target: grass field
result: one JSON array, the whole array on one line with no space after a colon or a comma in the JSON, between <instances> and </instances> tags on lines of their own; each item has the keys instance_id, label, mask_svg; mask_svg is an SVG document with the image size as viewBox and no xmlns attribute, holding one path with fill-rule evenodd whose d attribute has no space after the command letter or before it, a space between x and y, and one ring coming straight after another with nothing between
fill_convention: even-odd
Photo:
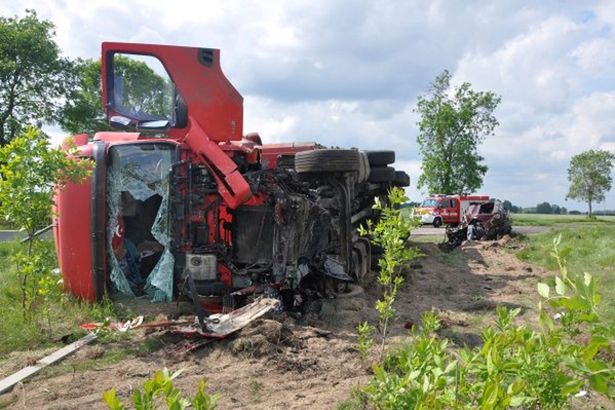
<instances>
[{"instance_id":1,"label":"grass field","mask_svg":"<svg viewBox=\"0 0 615 410\"><path fill-rule=\"evenodd\" d=\"M57 286L52 294L48 295L46 302L39 300L33 304L29 317L25 317L21 307L21 296L20 279L11 259L18 245L11 242L0 242L0 357L11 351L20 350L36 349L49 346L61 345L61 338L65 336L79 332L79 324L90 321L98 321L113 315L113 309L110 303L96 304L83 303L61 291L59 275ZM53 246L49 241L48 246Z\"/></svg>"},{"instance_id":2,"label":"grass field","mask_svg":"<svg viewBox=\"0 0 615 410\"><path fill-rule=\"evenodd\" d=\"M588 272L598 279L599 287L602 297L601 309L609 321L615 321L615 223L599 223L597 224L583 224L571 226L556 226L545 233L529 236L526 240L528 245L516 255L521 259L530 263L541 265L549 269L557 269L557 264L550 254L553 248L553 239L560 235L562 236L561 247L571 247L571 252L567 259L568 271L579 273Z\"/></svg>"},{"instance_id":3,"label":"grass field","mask_svg":"<svg viewBox=\"0 0 615 410\"><path fill-rule=\"evenodd\" d=\"M591 219L584 215L559 215L537 214L510 214L513 221L513 225L520 226L553 226L567 224L583 224L587 223L596 224L615 224L615 216L599 216Z\"/></svg>"}]
</instances>

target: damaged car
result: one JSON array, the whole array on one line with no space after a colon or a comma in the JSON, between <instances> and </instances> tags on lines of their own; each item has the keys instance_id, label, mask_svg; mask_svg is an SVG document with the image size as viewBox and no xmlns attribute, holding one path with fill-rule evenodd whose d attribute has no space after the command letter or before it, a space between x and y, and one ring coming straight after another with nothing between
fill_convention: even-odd
<instances>
[{"instance_id":1,"label":"damaged car","mask_svg":"<svg viewBox=\"0 0 615 410\"><path fill-rule=\"evenodd\" d=\"M455 227L447 227L446 231L447 245L452 248L457 247L467 240L495 240L500 238L505 235L510 235L512 231L512 224L507 210L505 210L502 202L498 200L494 200L486 203L478 204L480 203L471 204L463 215L461 224Z\"/></svg>"}]
</instances>

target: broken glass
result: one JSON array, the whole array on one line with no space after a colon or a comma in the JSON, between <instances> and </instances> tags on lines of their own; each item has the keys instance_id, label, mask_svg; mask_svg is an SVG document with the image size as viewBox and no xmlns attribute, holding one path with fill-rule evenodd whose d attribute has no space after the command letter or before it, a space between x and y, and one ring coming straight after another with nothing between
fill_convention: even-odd
<instances>
[{"instance_id":1,"label":"broken glass","mask_svg":"<svg viewBox=\"0 0 615 410\"><path fill-rule=\"evenodd\" d=\"M122 193L127 191L136 201L144 201L155 195L159 195L162 199L151 228L151 235L163 248L161 257L147 277L143 290L153 302L172 300L173 286L174 258L169 249L170 242L168 214L169 206L169 174L171 167L171 146L164 144L135 144L114 147L111 151L111 165L108 170L107 181L107 199L108 215L107 246L110 263L110 281L115 291L128 296L135 296L134 284L127 276L125 251L121 245L113 244L114 238L124 241L122 204Z\"/></svg>"}]
</instances>

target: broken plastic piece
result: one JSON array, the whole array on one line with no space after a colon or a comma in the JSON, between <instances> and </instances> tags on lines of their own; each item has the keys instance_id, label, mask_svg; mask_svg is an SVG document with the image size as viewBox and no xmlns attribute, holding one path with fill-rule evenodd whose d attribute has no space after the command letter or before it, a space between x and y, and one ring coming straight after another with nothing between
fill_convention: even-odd
<instances>
[{"instance_id":1,"label":"broken plastic piece","mask_svg":"<svg viewBox=\"0 0 615 410\"><path fill-rule=\"evenodd\" d=\"M262 297L249 304L227 314L212 314L205 319L206 328L210 332L203 332L197 320L192 326L171 329L172 332L181 334L188 337L193 336L199 336L207 338L212 338L221 339L243 328L253 321L278 308L281 302L276 299Z\"/></svg>"}]
</instances>

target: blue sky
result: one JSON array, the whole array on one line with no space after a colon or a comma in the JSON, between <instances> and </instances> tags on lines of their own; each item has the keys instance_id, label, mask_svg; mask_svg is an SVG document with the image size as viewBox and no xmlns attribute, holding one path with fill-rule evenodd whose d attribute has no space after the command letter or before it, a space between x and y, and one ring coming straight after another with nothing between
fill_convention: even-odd
<instances>
[{"instance_id":1,"label":"blue sky","mask_svg":"<svg viewBox=\"0 0 615 410\"><path fill-rule=\"evenodd\" d=\"M545 200L583 211L584 205L564 200L568 186L566 169L572 155L593 148L615 150L615 3L611 1L331 1L269 1L261 3L240 1L64 1L60 0L14 1L0 0L1 15L21 14L29 7L56 24L57 41L66 56L98 58L102 40L204 46L222 49L223 71L244 97L245 132L258 131L266 142L315 140L327 145L397 150L398 166L406 170L415 182L421 170L416 141L416 117L413 111L417 95L424 93L432 79L445 68L452 72L456 83L470 81L476 90L491 90L501 95L502 103L495 114L501 124L480 148L489 168L482 193L509 200L526 207ZM615 208L615 193L611 192L597 209ZM411 187L408 193L415 199L424 194Z\"/></svg>"}]
</instances>

